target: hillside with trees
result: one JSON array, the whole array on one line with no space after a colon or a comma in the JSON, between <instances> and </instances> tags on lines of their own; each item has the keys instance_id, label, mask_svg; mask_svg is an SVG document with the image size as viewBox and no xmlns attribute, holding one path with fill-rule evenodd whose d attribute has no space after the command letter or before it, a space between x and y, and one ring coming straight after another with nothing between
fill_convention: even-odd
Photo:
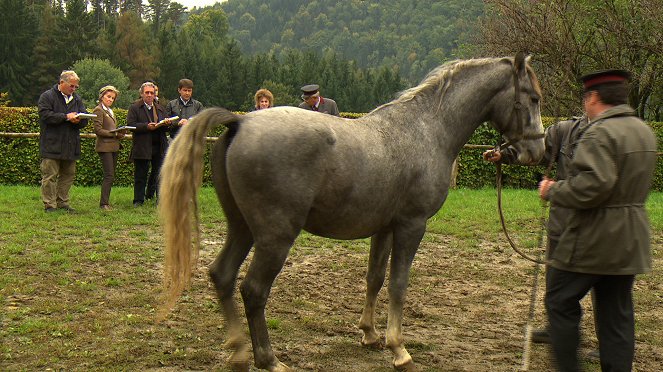
<instances>
[{"instance_id":1,"label":"hillside with trees","mask_svg":"<svg viewBox=\"0 0 663 372\"><path fill-rule=\"evenodd\" d=\"M397 92L416 83L435 66L454 58L513 55L519 51L529 52L544 91L543 115L566 116L581 112L578 76L587 71L605 68L624 68L634 73L630 102L642 118L659 121L663 118L663 26L662 0L580 0L520 1L498 0L391 0L385 3L372 0L305 1L301 0L232 0L209 7L189 9L172 0L0 0L0 12L8 16L0 18L0 105L34 106L41 92L52 86L63 69L74 68L82 73L79 92L92 107L100 85L115 84L122 92L116 104L121 108L137 98L137 86L149 79L158 83L162 100L177 97L177 81L185 76L195 82L194 96L208 106L221 106L242 111L251 109L253 92L264 86L274 92L277 105L297 105L302 84L318 83L323 95L336 99L342 112L366 112L392 99Z\"/></svg>"},{"instance_id":2,"label":"hillside with trees","mask_svg":"<svg viewBox=\"0 0 663 372\"><path fill-rule=\"evenodd\" d=\"M308 50L319 52L334 51L342 58L352 59L361 67L387 66L396 69L411 82L416 82L432 69L447 60L458 58L462 44L474 31L477 18L483 14L483 0L394 0L386 2L375 0L314 1L296 0L229 0L220 5L228 16L230 27L230 36L237 40L243 51L249 54L270 52L278 55L287 49Z\"/></svg>"},{"instance_id":3,"label":"hillside with trees","mask_svg":"<svg viewBox=\"0 0 663 372\"><path fill-rule=\"evenodd\" d=\"M290 49L278 53L247 53L242 51L239 42L230 36L228 18L221 7L208 7L190 12L179 3L166 0L93 0L89 2L85 0L0 0L0 11L14 16L3 18L0 25L0 63L0 90L3 102L18 106L35 105L39 94L57 82L61 70L75 68L81 72L80 93L90 107L95 105L97 91L101 85L114 84L122 92L116 104L126 105L138 97L137 87L147 79L157 81L161 98L165 100L177 97L177 82L185 76L195 83L194 96L208 106L222 106L232 110L246 111L253 107L253 93L263 86L273 91L277 105L295 105L299 103L299 88L305 84L318 83L323 87L323 94L336 100L341 110L348 112L366 112L390 100L406 86L397 69L383 66L361 67L354 61L343 58L333 50L319 52Z\"/></svg>"}]
</instances>

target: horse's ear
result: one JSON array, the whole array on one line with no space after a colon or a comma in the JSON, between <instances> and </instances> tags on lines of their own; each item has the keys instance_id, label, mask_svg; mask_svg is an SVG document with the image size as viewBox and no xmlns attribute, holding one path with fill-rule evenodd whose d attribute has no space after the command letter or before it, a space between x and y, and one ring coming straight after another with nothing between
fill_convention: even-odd
<instances>
[{"instance_id":1,"label":"horse's ear","mask_svg":"<svg viewBox=\"0 0 663 372\"><path fill-rule=\"evenodd\" d=\"M528 58L524 52L518 52L515 57L515 67L516 71L523 71L525 70L525 66Z\"/></svg>"}]
</instances>

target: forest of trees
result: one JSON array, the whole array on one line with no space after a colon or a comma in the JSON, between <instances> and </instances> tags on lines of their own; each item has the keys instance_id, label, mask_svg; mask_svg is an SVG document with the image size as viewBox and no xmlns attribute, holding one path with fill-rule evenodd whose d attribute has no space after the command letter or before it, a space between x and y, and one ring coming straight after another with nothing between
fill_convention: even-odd
<instances>
[{"instance_id":1,"label":"forest of trees","mask_svg":"<svg viewBox=\"0 0 663 372\"><path fill-rule=\"evenodd\" d=\"M15 106L34 106L39 94L57 82L61 70L74 68L81 77L79 93L92 107L98 88L106 84L115 84L123 92L115 106L124 107L137 98L137 87L148 78L159 83L161 99L176 98L178 80L186 76L195 82L194 96L208 106L222 106L232 110L248 110L253 106L253 93L262 86L274 92L277 106L299 104L299 87L315 82L321 86L322 94L335 99L343 112L366 112L392 99L406 84L396 69L384 66L360 68L355 61L342 58L332 50L319 52L291 49L282 51L278 56L273 53L246 54L242 52L238 42L229 36L229 23L226 14L219 6L198 9L190 14L178 3L167 0L149 0L144 4L136 0L27 0L0 0L0 12L14 16L2 18L0 29L0 92L9 93L3 98Z\"/></svg>"},{"instance_id":2,"label":"forest of trees","mask_svg":"<svg viewBox=\"0 0 663 372\"><path fill-rule=\"evenodd\" d=\"M281 51L291 49L325 51L335 51L356 61L360 67L387 66L398 69L405 78L413 83L419 81L428 72L443 61L458 58L463 41L467 41L476 28L476 21L483 13L483 0L392 0L388 2L373 0L326 1L320 0L229 0L221 5L230 20L230 35L239 41L243 51L249 54L271 52L278 55Z\"/></svg>"},{"instance_id":3,"label":"forest of trees","mask_svg":"<svg viewBox=\"0 0 663 372\"><path fill-rule=\"evenodd\" d=\"M223 106L233 110L250 110L254 91L263 86L274 92L277 105L298 105L299 86L317 82L322 88L322 94L335 99L344 112L366 112L392 99L397 92L417 83L431 68L454 58L513 55L520 50L533 54L533 64L544 88L543 110L545 115L564 116L581 112L578 77L587 71L605 68L623 68L632 71L634 79L630 102L643 118L660 121L663 117L663 0L557 0L535 1L489 0L392 0L386 3L375 0L231 0L208 7L189 9L172 0L0 0L0 11L5 15L0 21L0 105L34 106L40 93L54 84L61 70L74 67L82 77L80 93L92 106L98 87L110 83L123 90L117 105L122 108L137 97L136 88L148 78L158 83L162 98L175 98L178 79L186 77L195 81L194 96L208 106Z\"/></svg>"}]
</instances>

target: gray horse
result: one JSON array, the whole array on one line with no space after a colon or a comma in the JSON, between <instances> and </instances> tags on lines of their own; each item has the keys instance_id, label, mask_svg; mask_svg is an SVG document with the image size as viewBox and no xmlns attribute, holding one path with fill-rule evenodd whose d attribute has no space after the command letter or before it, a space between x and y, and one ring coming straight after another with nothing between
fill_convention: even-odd
<instances>
[{"instance_id":1,"label":"gray horse","mask_svg":"<svg viewBox=\"0 0 663 372\"><path fill-rule=\"evenodd\" d=\"M233 298L239 268L253 246L253 257L240 288L251 337L255 367L272 371L285 371L289 368L279 361L272 350L265 320L265 307L273 282L286 261L291 246L302 229L320 236L338 239L371 238L365 305L358 325L363 332L362 345L381 345L375 326L376 299L383 284L390 255L389 305L385 344L394 354L394 367L405 370L414 369L414 362L403 344L402 327L403 309L410 267L426 228L427 220L437 212L447 198L452 163L475 129L484 121L491 121L497 130L518 150L520 164L536 164L544 150L539 102L541 92L536 77L523 55L513 58L491 58L449 62L435 69L417 86L405 91L396 99L355 120L344 119L291 107L279 107L253 112L241 117L219 108L206 109L184 127L170 148L161 171L160 207L166 236L165 281L169 297L163 317L187 285L197 258L199 238L192 244L191 232L198 232L197 191L201 185L205 135L217 124L228 128L216 143L211 161L213 182L228 223L226 244L209 270L226 319L229 336L228 344L233 350L230 362L236 369L249 370L250 351Z\"/></svg>"}]
</instances>

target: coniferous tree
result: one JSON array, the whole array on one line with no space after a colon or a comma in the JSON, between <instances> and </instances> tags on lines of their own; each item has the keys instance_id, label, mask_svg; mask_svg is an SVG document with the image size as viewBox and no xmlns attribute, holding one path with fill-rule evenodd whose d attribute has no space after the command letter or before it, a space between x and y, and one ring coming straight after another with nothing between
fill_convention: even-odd
<instances>
[{"instance_id":1,"label":"coniferous tree","mask_svg":"<svg viewBox=\"0 0 663 372\"><path fill-rule=\"evenodd\" d=\"M148 79L156 79L159 71L156 62L160 57L160 52L158 46L158 41L152 37L146 26L141 20L135 12L126 12L119 17L116 32L117 41L115 47L116 52L112 60L113 64L117 66L129 76L132 87L137 87Z\"/></svg>"},{"instance_id":2,"label":"coniferous tree","mask_svg":"<svg viewBox=\"0 0 663 372\"><path fill-rule=\"evenodd\" d=\"M152 31L155 36L158 33L165 18L170 4L170 0L148 0L148 3L145 14L152 24Z\"/></svg>"},{"instance_id":3,"label":"coniferous tree","mask_svg":"<svg viewBox=\"0 0 663 372\"><path fill-rule=\"evenodd\" d=\"M168 20L162 28L158 35L160 53L161 57L158 62L157 66L160 72L159 80L160 88L160 95L170 99L176 98L178 95L177 89L180 78L188 78L184 73L184 67L182 63L182 52L179 47L176 28L172 20ZM198 91L195 88L197 96Z\"/></svg>"},{"instance_id":4,"label":"coniferous tree","mask_svg":"<svg viewBox=\"0 0 663 372\"><path fill-rule=\"evenodd\" d=\"M61 52L56 54L57 60L53 62L66 67L70 67L76 61L97 54L95 42L98 33L98 29L92 15L87 12L85 0L69 0L66 5L66 15L57 24L57 30L55 39L55 43L52 47Z\"/></svg>"},{"instance_id":5,"label":"coniferous tree","mask_svg":"<svg viewBox=\"0 0 663 372\"><path fill-rule=\"evenodd\" d=\"M20 105L31 101L30 92L31 82L28 78L33 58L32 49L36 39L37 23L36 16L22 0L0 0L0 13L5 15L0 22L0 92L8 92L10 100L15 104Z\"/></svg>"},{"instance_id":6,"label":"coniferous tree","mask_svg":"<svg viewBox=\"0 0 663 372\"><path fill-rule=\"evenodd\" d=\"M57 80L60 73L66 66L55 62L59 51L53 47L55 44L55 36L57 32L57 24L59 18L52 7L48 5L42 9L39 25L39 35L33 49L33 63L31 75L31 79L34 88L31 93L31 95L34 103L42 92L51 87Z\"/></svg>"}]
</instances>

